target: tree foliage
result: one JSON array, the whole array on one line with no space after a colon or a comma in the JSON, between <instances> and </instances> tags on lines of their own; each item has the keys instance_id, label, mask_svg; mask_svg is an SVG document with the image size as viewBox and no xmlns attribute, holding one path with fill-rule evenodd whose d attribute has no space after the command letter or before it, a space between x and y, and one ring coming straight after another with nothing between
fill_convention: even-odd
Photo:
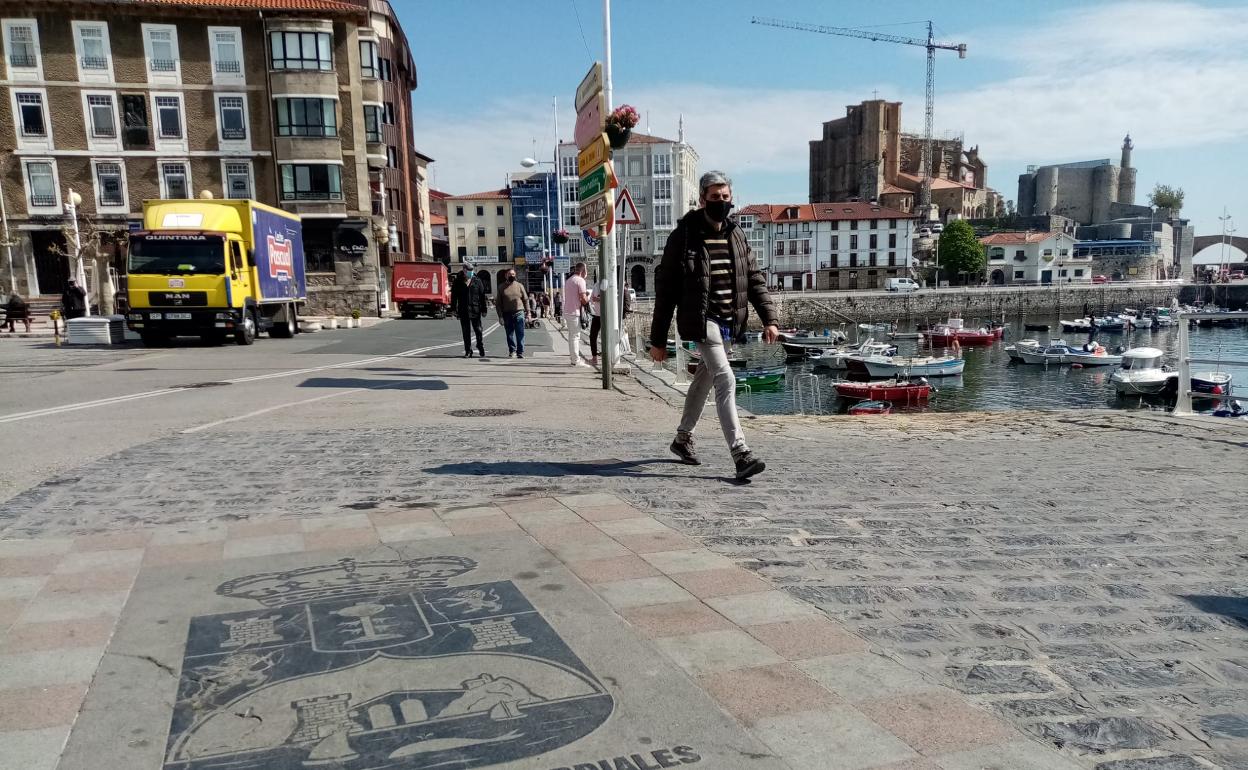
<instances>
[{"instance_id":1,"label":"tree foliage","mask_svg":"<svg viewBox=\"0 0 1248 770\"><path fill-rule=\"evenodd\" d=\"M1149 197L1150 204L1155 207L1169 209L1172 214L1178 214L1183 205L1185 193L1182 188L1157 183Z\"/></svg>"},{"instance_id":2,"label":"tree foliage","mask_svg":"<svg viewBox=\"0 0 1248 770\"><path fill-rule=\"evenodd\" d=\"M941 271L947 276L955 277L962 273L966 273L973 277L981 276L986 266L986 256L984 247L977 238L970 224L964 220L954 220L946 226L939 240L939 263Z\"/></svg>"}]
</instances>

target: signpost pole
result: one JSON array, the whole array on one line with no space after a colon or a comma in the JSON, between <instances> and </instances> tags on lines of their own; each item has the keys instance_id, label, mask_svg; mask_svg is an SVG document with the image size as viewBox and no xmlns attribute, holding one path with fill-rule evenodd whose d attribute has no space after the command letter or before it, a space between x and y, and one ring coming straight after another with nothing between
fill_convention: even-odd
<instances>
[{"instance_id":1,"label":"signpost pole","mask_svg":"<svg viewBox=\"0 0 1248 770\"><path fill-rule=\"evenodd\" d=\"M603 232L600 253L600 277L604 282L601 294L602 298L603 344L602 388L611 390L618 332L618 315L616 307L616 293L614 285L616 270L614 239L610 232ZM612 92L611 15L610 0L603 0L604 61L603 66L603 89L607 114L613 109ZM613 225L614 209L613 204L607 213L611 219L604 227L609 228Z\"/></svg>"}]
</instances>

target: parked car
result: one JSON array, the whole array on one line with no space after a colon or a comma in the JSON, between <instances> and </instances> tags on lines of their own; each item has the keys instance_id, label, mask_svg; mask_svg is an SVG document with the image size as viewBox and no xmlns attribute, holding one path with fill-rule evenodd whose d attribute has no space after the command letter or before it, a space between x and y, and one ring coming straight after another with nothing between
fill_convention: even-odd
<instances>
[{"instance_id":1,"label":"parked car","mask_svg":"<svg viewBox=\"0 0 1248 770\"><path fill-rule=\"evenodd\" d=\"M1109 283L1110 279L1104 275L1094 275L1091 280L1093 285L1105 284Z\"/></svg>"},{"instance_id":2,"label":"parked car","mask_svg":"<svg viewBox=\"0 0 1248 770\"><path fill-rule=\"evenodd\" d=\"M919 290L919 285L911 278L888 278L885 289L889 292L910 292Z\"/></svg>"},{"instance_id":3,"label":"parked car","mask_svg":"<svg viewBox=\"0 0 1248 770\"><path fill-rule=\"evenodd\" d=\"M932 232L936 234L942 233L944 228L943 224L939 222L934 222L929 225Z\"/></svg>"},{"instance_id":4,"label":"parked car","mask_svg":"<svg viewBox=\"0 0 1248 770\"><path fill-rule=\"evenodd\" d=\"M1230 280L1243 280L1245 277L1245 271L1239 270L1241 271L1232 271L1230 274Z\"/></svg>"},{"instance_id":5,"label":"parked car","mask_svg":"<svg viewBox=\"0 0 1248 770\"><path fill-rule=\"evenodd\" d=\"M930 238L933 234L932 230L928 227L925 226L918 229L917 236L921 238Z\"/></svg>"}]
</instances>

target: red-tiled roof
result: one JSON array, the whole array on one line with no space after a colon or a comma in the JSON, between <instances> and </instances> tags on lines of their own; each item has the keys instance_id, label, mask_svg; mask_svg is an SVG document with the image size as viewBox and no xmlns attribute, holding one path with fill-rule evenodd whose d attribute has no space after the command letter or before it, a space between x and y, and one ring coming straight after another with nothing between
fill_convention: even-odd
<instances>
[{"instance_id":1,"label":"red-tiled roof","mask_svg":"<svg viewBox=\"0 0 1248 770\"><path fill-rule=\"evenodd\" d=\"M440 214L431 214L429 219L432 226L442 225L446 225L448 222L447 216Z\"/></svg>"},{"instance_id":2,"label":"red-tiled roof","mask_svg":"<svg viewBox=\"0 0 1248 770\"><path fill-rule=\"evenodd\" d=\"M912 191L890 184L886 184L881 194L911 194Z\"/></svg>"},{"instance_id":3,"label":"red-tiled roof","mask_svg":"<svg viewBox=\"0 0 1248 770\"><path fill-rule=\"evenodd\" d=\"M757 217L762 221L769 221L771 213L769 204L753 204L743 207L734 214L739 217L744 215Z\"/></svg>"},{"instance_id":4,"label":"red-tiled roof","mask_svg":"<svg viewBox=\"0 0 1248 770\"><path fill-rule=\"evenodd\" d=\"M464 195L448 196L446 200L470 200L493 199L510 199L510 189L504 189L494 190L471 194Z\"/></svg>"},{"instance_id":5,"label":"red-tiled roof","mask_svg":"<svg viewBox=\"0 0 1248 770\"><path fill-rule=\"evenodd\" d=\"M309 11L351 13L358 14L367 13L367 8L339 0L127 0L127 5L190 6L204 8L218 8L263 11Z\"/></svg>"},{"instance_id":6,"label":"red-tiled roof","mask_svg":"<svg viewBox=\"0 0 1248 770\"><path fill-rule=\"evenodd\" d=\"M451 194L446 192L434 189L430 189L429 192L430 197L444 200L450 198Z\"/></svg>"},{"instance_id":7,"label":"red-tiled roof","mask_svg":"<svg viewBox=\"0 0 1248 770\"><path fill-rule=\"evenodd\" d=\"M931 185L932 189L962 189L973 190L978 189L973 185L938 177L931 180ZM922 179L920 176L906 173L898 173L898 181L903 181L915 185L916 190L921 184Z\"/></svg>"},{"instance_id":8,"label":"red-tiled roof","mask_svg":"<svg viewBox=\"0 0 1248 770\"><path fill-rule=\"evenodd\" d=\"M979 239L983 245L1022 245L1042 242L1054 236L1061 235L1062 231L1044 232L1004 232L990 234Z\"/></svg>"},{"instance_id":9,"label":"red-tiled roof","mask_svg":"<svg viewBox=\"0 0 1248 770\"><path fill-rule=\"evenodd\" d=\"M766 208L768 213L761 215L765 221L780 222L861 220L876 219L914 219L916 215L868 202L835 202L812 204L765 204L757 207L753 206L748 208ZM790 209L796 209L795 216L791 216Z\"/></svg>"}]
</instances>

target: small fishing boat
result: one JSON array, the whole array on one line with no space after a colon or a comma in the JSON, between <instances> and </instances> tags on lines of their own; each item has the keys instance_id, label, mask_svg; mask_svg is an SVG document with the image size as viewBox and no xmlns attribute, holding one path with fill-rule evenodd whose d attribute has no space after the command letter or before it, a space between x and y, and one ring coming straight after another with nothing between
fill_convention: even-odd
<instances>
[{"instance_id":1,"label":"small fishing boat","mask_svg":"<svg viewBox=\"0 0 1248 770\"><path fill-rule=\"evenodd\" d=\"M1151 329L1154 324L1153 319L1149 317L1137 314L1124 313L1117 317L1127 326L1137 329Z\"/></svg>"},{"instance_id":2,"label":"small fishing boat","mask_svg":"<svg viewBox=\"0 0 1248 770\"><path fill-rule=\"evenodd\" d=\"M871 377L886 378L901 376L955 376L963 373L965 366L965 360L951 356L931 357L912 357L904 358L880 356L864 356L862 363Z\"/></svg>"},{"instance_id":3,"label":"small fishing boat","mask_svg":"<svg viewBox=\"0 0 1248 770\"><path fill-rule=\"evenodd\" d=\"M827 350L818 355L811 356L809 360L815 370L841 370L849 368L849 357L854 356L876 355L891 356L897 352L897 347L888 343L877 342L869 337L860 344L855 346L846 346ZM865 366L859 370L865 374Z\"/></svg>"},{"instance_id":4,"label":"small fishing boat","mask_svg":"<svg viewBox=\"0 0 1248 770\"><path fill-rule=\"evenodd\" d=\"M1122 357L1111 353L1104 346L1094 342L1076 348L1061 340L1052 340L1048 346L1043 347L1036 345L1017 348L1015 352L1021 362L1028 364L1079 364L1083 366L1115 366L1121 364Z\"/></svg>"},{"instance_id":5,"label":"small fishing boat","mask_svg":"<svg viewBox=\"0 0 1248 770\"><path fill-rule=\"evenodd\" d=\"M839 397L848 399L871 400L909 403L927 401L933 389L926 379L921 377L912 379L897 379L867 382L837 382L834 387Z\"/></svg>"},{"instance_id":6,"label":"small fishing boat","mask_svg":"<svg viewBox=\"0 0 1248 770\"><path fill-rule=\"evenodd\" d=\"M961 346L978 345L989 345L1002 337L1004 332L1004 326L985 326L974 330L965 328L961 318L951 318L945 323L936 325L931 329L923 333L928 342L933 345L951 346L955 341Z\"/></svg>"},{"instance_id":7,"label":"small fishing boat","mask_svg":"<svg viewBox=\"0 0 1248 770\"><path fill-rule=\"evenodd\" d=\"M858 323L858 329L868 332L887 332L893 330L893 325L886 323Z\"/></svg>"},{"instance_id":8,"label":"small fishing boat","mask_svg":"<svg viewBox=\"0 0 1248 770\"><path fill-rule=\"evenodd\" d=\"M1233 377L1231 373L1211 371L1209 372L1191 373L1191 389L1194 396L1198 394L1223 395L1230 393L1231 386Z\"/></svg>"},{"instance_id":9,"label":"small fishing boat","mask_svg":"<svg viewBox=\"0 0 1248 770\"><path fill-rule=\"evenodd\" d=\"M1165 354L1162 350L1149 347L1128 349L1122 356L1121 367L1112 373L1110 379L1116 391L1122 395L1153 395L1161 393L1177 382L1178 373L1163 365L1161 360Z\"/></svg>"},{"instance_id":10,"label":"small fishing boat","mask_svg":"<svg viewBox=\"0 0 1248 770\"><path fill-rule=\"evenodd\" d=\"M787 341L805 339L809 338L813 336L810 330L798 329L786 329L778 330L777 339L783 342Z\"/></svg>"},{"instance_id":11,"label":"small fishing boat","mask_svg":"<svg viewBox=\"0 0 1248 770\"><path fill-rule=\"evenodd\" d=\"M748 387L752 390L772 388L779 386L785 378L787 371L786 367L765 368L741 370L735 373L737 388Z\"/></svg>"},{"instance_id":12,"label":"small fishing boat","mask_svg":"<svg viewBox=\"0 0 1248 770\"><path fill-rule=\"evenodd\" d=\"M1067 320L1064 319L1059 322L1064 332L1089 332L1091 329L1091 321L1087 318L1077 318L1079 319Z\"/></svg>"},{"instance_id":13,"label":"small fishing boat","mask_svg":"<svg viewBox=\"0 0 1248 770\"><path fill-rule=\"evenodd\" d=\"M1028 331L1041 331L1046 332L1050 330L1050 324L1034 323L1024 323L1024 329Z\"/></svg>"},{"instance_id":14,"label":"small fishing boat","mask_svg":"<svg viewBox=\"0 0 1248 770\"><path fill-rule=\"evenodd\" d=\"M923 335L921 332L915 331L917 332L889 332L887 335L890 340L914 340L921 339Z\"/></svg>"},{"instance_id":15,"label":"small fishing boat","mask_svg":"<svg viewBox=\"0 0 1248 770\"><path fill-rule=\"evenodd\" d=\"M853 415L887 415L891 414L892 404L887 401L870 400L862 402L849 408L848 414Z\"/></svg>"},{"instance_id":16,"label":"small fishing boat","mask_svg":"<svg viewBox=\"0 0 1248 770\"><path fill-rule=\"evenodd\" d=\"M1022 352L1026 350L1033 350L1039 348L1040 344L1039 340L1035 339L1025 339L1019 341L1013 345L1007 346L1004 349L1012 362L1023 362Z\"/></svg>"}]
</instances>

